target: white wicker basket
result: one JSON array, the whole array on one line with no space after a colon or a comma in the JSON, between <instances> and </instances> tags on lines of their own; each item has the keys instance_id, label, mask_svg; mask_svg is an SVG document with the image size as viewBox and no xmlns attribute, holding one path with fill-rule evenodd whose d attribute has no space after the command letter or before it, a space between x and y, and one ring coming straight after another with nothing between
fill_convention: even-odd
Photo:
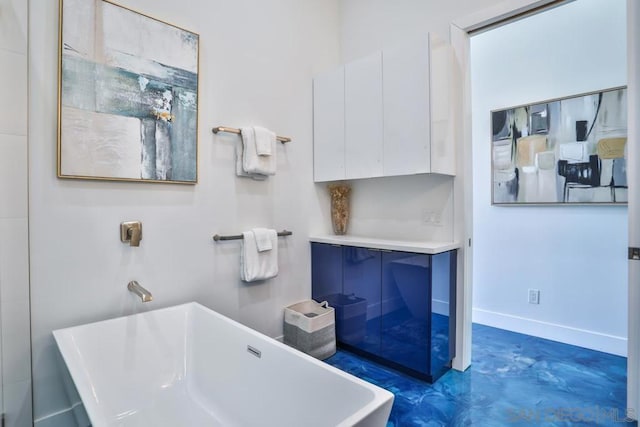
<instances>
[{"instance_id":1,"label":"white wicker basket","mask_svg":"<svg viewBox=\"0 0 640 427\"><path fill-rule=\"evenodd\" d=\"M323 360L335 354L336 349L335 326L335 312L333 308L328 306L327 302L318 303L312 300L307 300L292 305L285 308L284 313L284 343L319 359Z\"/></svg>"}]
</instances>

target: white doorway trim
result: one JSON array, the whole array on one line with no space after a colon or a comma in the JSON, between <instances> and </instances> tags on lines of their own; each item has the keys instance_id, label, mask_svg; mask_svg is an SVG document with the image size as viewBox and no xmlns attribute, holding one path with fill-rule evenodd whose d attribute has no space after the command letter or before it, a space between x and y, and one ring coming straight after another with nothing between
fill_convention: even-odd
<instances>
[{"instance_id":1,"label":"white doorway trim","mask_svg":"<svg viewBox=\"0 0 640 427\"><path fill-rule=\"evenodd\" d=\"M628 211L629 247L640 247L640 187L636 185L640 180L640 104L640 77L637 72L640 68L640 3L636 0L627 0L627 94L628 98L627 165L628 182L632 183L629 187ZM640 407L640 288L638 284L640 280L640 261L629 260L628 289L628 324L627 377L627 401L628 415L637 420Z\"/></svg>"},{"instance_id":2,"label":"white doorway trim","mask_svg":"<svg viewBox=\"0 0 640 427\"><path fill-rule=\"evenodd\" d=\"M503 22L511 21L520 16L525 16L534 12L548 9L550 7L568 3L575 0L506 0L493 6L455 20L452 25L468 34L478 30L487 28Z\"/></svg>"}]
</instances>

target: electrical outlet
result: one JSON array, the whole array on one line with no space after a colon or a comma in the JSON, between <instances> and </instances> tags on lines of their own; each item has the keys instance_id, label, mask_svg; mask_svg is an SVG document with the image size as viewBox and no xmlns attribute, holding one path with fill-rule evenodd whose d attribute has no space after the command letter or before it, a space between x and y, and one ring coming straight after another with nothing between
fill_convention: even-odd
<instances>
[{"instance_id":1,"label":"electrical outlet","mask_svg":"<svg viewBox=\"0 0 640 427\"><path fill-rule=\"evenodd\" d=\"M531 304L540 304L540 291L537 289L529 289L528 292L528 302Z\"/></svg>"}]
</instances>

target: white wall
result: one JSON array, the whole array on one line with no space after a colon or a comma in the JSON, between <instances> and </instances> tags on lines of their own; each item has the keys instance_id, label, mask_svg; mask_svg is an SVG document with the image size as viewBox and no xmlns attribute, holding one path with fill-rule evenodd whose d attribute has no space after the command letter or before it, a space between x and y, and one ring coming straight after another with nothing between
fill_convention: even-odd
<instances>
[{"instance_id":1,"label":"white wall","mask_svg":"<svg viewBox=\"0 0 640 427\"><path fill-rule=\"evenodd\" d=\"M342 0L341 5L342 57L343 61L348 61L364 56L373 51L393 46L413 37L424 35L426 31L435 33L445 40L449 40L449 25L453 21L503 2L505 0L397 0L392 2L384 0Z\"/></svg>"},{"instance_id":2,"label":"white wall","mask_svg":"<svg viewBox=\"0 0 640 427\"><path fill-rule=\"evenodd\" d=\"M33 341L34 411L38 426L71 424L70 403L63 388L51 330L195 300L271 336L282 335L282 307L310 296L310 259L308 238L310 225L323 223L312 176L312 76L337 64L339 52L338 1L256 0L227 1L195 0L188 3L165 0L121 0L121 4L200 34L199 183L194 186L56 179L56 149L58 0L33 0L30 18L30 155L31 293ZM267 126L281 135L293 137L293 142L278 148L278 174L264 183L234 177L234 149L239 137L227 134L213 135L210 128L217 125L238 126L256 124ZM244 284L239 279L239 241L213 243L213 234L235 234L255 226L292 229L293 236L279 240L279 277L260 284ZM142 220L144 237L139 248L131 248L119 242L119 222L127 220ZM125 287L134 278L153 293L154 301L143 306Z\"/></svg>"},{"instance_id":3,"label":"white wall","mask_svg":"<svg viewBox=\"0 0 640 427\"><path fill-rule=\"evenodd\" d=\"M625 0L579 0L545 13L472 37L471 50L473 130L474 256L473 286L474 290L474 321L618 354L626 354L627 318L627 268L626 257L627 235L627 207L562 206L558 207L494 207L490 205L491 189L490 110L567 96L626 84L626 41ZM541 289L540 305L527 304L527 288Z\"/></svg>"},{"instance_id":4,"label":"white wall","mask_svg":"<svg viewBox=\"0 0 640 427\"><path fill-rule=\"evenodd\" d=\"M0 91L3 95L3 101L0 105L0 265L1 365L2 389L0 393L0 406L5 414L8 426L31 426L31 389L29 311L28 221L27 216L28 207L27 127L27 22L28 10L27 3L22 0L0 0Z\"/></svg>"}]
</instances>

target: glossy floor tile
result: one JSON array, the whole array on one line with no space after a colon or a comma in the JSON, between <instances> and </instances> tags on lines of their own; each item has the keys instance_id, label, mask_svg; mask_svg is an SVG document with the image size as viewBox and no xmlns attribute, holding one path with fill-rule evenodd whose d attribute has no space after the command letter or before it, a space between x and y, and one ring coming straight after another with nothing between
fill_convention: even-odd
<instances>
[{"instance_id":1,"label":"glossy floor tile","mask_svg":"<svg viewBox=\"0 0 640 427\"><path fill-rule=\"evenodd\" d=\"M431 426L606 426L637 425L626 421L626 359L621 357L480 325L473 325L472 366L464 372L450 371L432 385L381 366L345 351L340 350L325 362L389 390L396 395L388 427Z\"/></svg>"}]
</instances>

